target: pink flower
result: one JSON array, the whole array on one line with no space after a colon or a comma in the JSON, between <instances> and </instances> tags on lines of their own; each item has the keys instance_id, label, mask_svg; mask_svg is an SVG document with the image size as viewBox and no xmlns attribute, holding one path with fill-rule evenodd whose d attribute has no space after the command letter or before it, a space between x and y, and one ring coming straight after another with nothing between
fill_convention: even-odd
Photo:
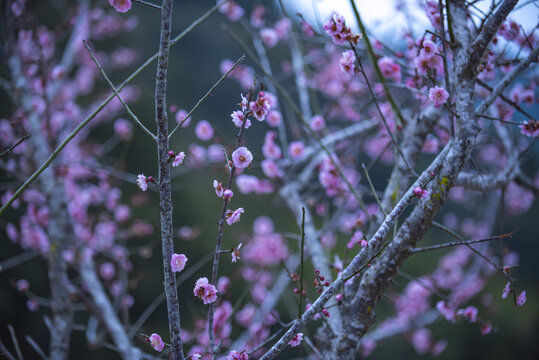
<instances>
[{"instance_id":1,"label":"pink flower","mask_svg":"<svg viewBox=\"0 0 539 360\"><path fill-rule=\"evenodd\" d=\"M531 120L526 120L520 125L519 126L521 130L522 135L523 135L534 138L539 136L539 121L533 120L529 119Z\"/></svg>"},{"instance_id":2,"label":"pink flower","mask_svg":"<svg viewBox=\"0 0 539 360\"><path fill-rule=\"evenodd\" d=\"M360 34L355 34L351 32L351 29L346 27L344 18L338 14L334 13L330 19L325 23L323 27L327 34L332 37L333 42L338 45L342 45L347 42L351 42L356 45L360 38Z\"/></svg>"},{"instance_id":3,"label":"pink flower","mask_svg":"<svg viewBox=\"0 0 539 360\"><path fill-rule=\"evenodd\" d=\"M272 131L270 131L266 133L263 146L262 145L262 150L263 154L266 158L275 160L280 158L282 154L281 155L281 150L277 144L275 143L276 133Z\"/></svg>"},{"instance_id":4,"label":"pink flower","mask_svg":"<svg viewBox=\"0 0 539 360\"><path fill-rule=\"evenodd\" d=\"M378 64L382 73L385 78L391 79L398 83L400 82L402 77L401 72L401 68L399 64L395 63L393 59L389 57L383 57L378 60Z\"/></svg>"},{"instance_id":5,"label":"pink flower","mask_svg":"<svg viewBox=\"0 0 539 360\"><path fill-rule=\"evenodd\" d=\"M516 301L517 306L521 306L520 307L524 305L527 299L526 295L526 291L522 291L517 298Z\"/></svg>"},{"instance_id":6,"label":"pink flower","mask_svg":"<svg viewBox=\"0 0 539 360\"><path fill-rule=\"evenodd\" d=\"M242 111L238 110L236 111L235 111L231 114L232 120L236 127L241 128L242 125L244 121L244 114ZM246 119L244 129L248 129L251 125L251 121L248 119Z\"/></svg>"},{"instance_id":7,"label":"pink flower","mask_svg":"<svg viewBox=\"0 0 539 360\"><path fill-rule=\"evenodd\" d=\"M467 320L472 323L476 322L477 318L478 310L476 307L472 306L469 306L464 309L459 310L459 314L461 315Z\"/></svg>"},{"instance_id":8,"label":"pink flower","mask_svg":"<svg viewBox=\"0 0 539 360\"><path fill-rule=\"evenodd\" d=\"M490 333L492 330L492 325L489 323L485 323L480 325L480 332L482 335L486 335Z\"/></svg>"},{"instance_id":9,"label":"pink flower","mask_svg":"<svg viewBox=\"0 0 539 360\"><path fill-rule=\"evenodd\" d=\"M171 267L173 272L178 272L182 271L185 267L186 263L188 259L187 258L184 254L173 254L171 258Z\"/></svg>"},{"instance_id":10,"label":"pink flower","mask_svg":"<svg viewBox=\"0 0 539 360\"><path fill-rule=\"evenodd\" d=\"M271 48L272 47L276 46L279 40L278 34L277 33L274 29L270 28L263 28L260 32L260 36L265 45Z\"/></svg>"},{"instance_id":11,"label":"pink flower","mask_svg":"<svg viewBox=\"0 0 539 360\"><path fill-rule=\"evenodd\" d=\"M25 279L21 279L16 282L16 287L19 292L24 293L29 290L29 282Z\"/></svg>"},{"instance_id":12,"label":"pink flower","mask_svg":"<svg viewBox=\"0 0 539 360\"><path fill-rule=\"evenodd\" d=\"M283 18L275 23L274 28L277 34L280 39L284 39L287 38L290 32L291 28L291 21L287 18Z\"/></svg>"},{"instance_id":13,"label":"pink flower","mask_svg":"<svg viewBox=\"0 0 539 360\"><path fill-rule=\"evenodd\" d=\"M424 40L423 43L423 47L421 50L420 55L427 59L429 59L433 57L438 50L437 46L431 41L429 40Z\"/></svg>"},{"instance_id":14,"label":"pink flower","mask_svg":"<svg viewBox=\"0 0 539 360\"><path fill-rule=\"evenodd\" d=\"M177 111L175 115L176 122L179 124L183 122L182 127L186 127L190 124L191 120L191 117L187 118L187 120L185 120L188 114L186 110L181 109Z\"/></svg>"},{"instance_id":15,"label":"pink flower","mask_svg":"<svg viewBox=\"0 0 539 360\"><path fill-rule=\"evenodd\" d=\"M137 184L141 189L142 191L146 191L148 187L148 178L143 175L144 174L139 174L137 178Z\"/></svg>"},{"instance_id":16,"label":"pink flower","mask_svg":"<svg viewBox=\"0 0 539 360\"><path fill-rule=\"evenodd\" d=\"M130 10L132 6L131 1L132 0L109 0L109 4L115 8L115 10L121 13L124 13Z\"/></svg>"},{"instance_id":17,"label":"pink flower","mask_svg":"<svg viewBox=\"0 0 539 360\"><path fill-rule=\"evenodd\" d=\"M241 353L235 350L233 350L227 355L225 360L248 360L248 356L245 352L241 352Z\"/></svg>"},{"instance_id":18,"label":"pink flower","mask_svg":"<svg viewBox=\"0 0 539 360\"><path fill-rule=\"evenodd\" d=\"M289 146L288 151L291 158L295 159L299 159L303 157L305 149L303 142L299 141L294 141L289 144Z\"/></svg>"},{"instance_id":19,"label":"pink flower","mask_svg":"<svg viewBox=\"0 0 539 360\"><path fill-rule=\"evenodd\" d=\"M253 157L250 151L245 147L239 147L239 148L235 150L232 154L232 159L233 163L236 168L245 168L249 166L253 159Z\"/></svg>"},{"instance_id":20,"label":"pink flower","mask_svg":"<svg viewBox=\"0 0 539 360\"><path fill-rule=\"evenodd\" d=\"M428 195L429 194L427 190L422 189L421 187L417 186L418 187L414 188L414 193L417 197L421 199L422 198L426 198Z\"/></svg>"},{"instance_id":21,"label":"pink flower","mask_svg":"<svg viewBox=\"0 0 539 360\"><path fill-rule=\"evenodd\" d=\"M271 111L269 111L266 117L266 120L269 126L274 127L278 126L282 121L282 116L280 112L273 110Z\"/></svg>"},{"instance_id":22,"label":"pink flower","mask_svg":"<svg viewBox=\"0 0 539 360\"><path fill-rule=\"evenodd\" d=\"M220 6L219 11L227 16L227 18L231 21L237 21L243 16L244 12L243 8L239 6L236 2L232 1L227 1L222 5ZM218 0L219 3L220 0Z\"/></svg>"},{"instance_id":23,"label":"pink flower","mask_svg":"<svg viewBox=\"0 0 539 360\"><path fill-rule=\"evenodd\" d=\"M233 191L229 189L225 189L223 193L223 198L227 200L230 200L233 196Z\"/></svg>"},{"instance_id":24,"label":"pink flower","mask_svg":"<svg viewBox=\"0 0 539 360\"><path fill-rule=\"evenodd\" d=\"M124 140L128 140L131 138L132 132L132 124L125 119L121 118L115 121L114 126L114 130L116 134L120 139Z\"/></svg>"},{"instance_id":25,"label":"pink flower","mask_svg":"<svg viewBox=\"0 0 539 360\"><path fill-rule=\"evenodd\" d=\"M445 319L453 323L456 321L455 311L444 301L440 301L436 304L436 308Z\"/></svg>"},{"instance_id":26,"label":"pink flower","mask_svg":"<svg viewBox=\"0 0 539 360\"><path fill-rule=\"evenodd\" d=\"M115 275L115 269L114 265L110 262L105 262L100 265L99 270L99 275L105 280L109 281L113 279Z\"/></svg>"},{"instance_id":27,"label":"pink flower","mask_svg":"<svg viewBox=\"0 0 539 360\"><path fill-rule=\"evenodd\" d=\"M203 141L207 141L211 139L214 135L214 131L211 125L208 121L204 120L200 120L202 121L199 121L195 129L195 133L198 138Z\"/></svg>"},{"instance_id":28,"label":"pink flower","mask_svg":"<svg viewBox=\"0 0 539 360\"><path fill-rule=\"evenodd\" d=\"M263 121L268 113L271 106L270 103L270 97L266 95L263 91L260 91L258 95L257 100L253 102L250 102L249 107L255 117L259 121Z\"/></svg>"},{"instance_id":29,"label":"pink flower","mask_svg":"<svg viewBox=\"0 0 539 360\"><path fill-rule=\"evenodd\" d=\"M507 297L511 290L510 286L510 282L507 282L507 283L504 288L502 293L502 297L503 299L507 298Z\"/></svg>"},{"instance_id":30,"label":"pink flower","mask_svg":"<svg viewBox=\"0 0 539 360\"><path fill-rule=\"evenodd\" d=\"M350 74L354 74L356 71L355 60L356 62L356 57L353 51L352 50L348 50L344 52L343 52L339 63L341 70L345 73Z\"/></svg>"},{"instance_id":31,"label":"pink flower","mask_svg":"<svg viewBox=\"0 0 539 360\"><path fill-rule=\"evenodd\" d=\"M311 128L313 131L317 131L321 130L325 127L325 123L324 118L320 115L315 115L310 119L309 124Z\"/></svg>"},{"instance_id":32,"label":"pink flower","mask_svg":"<svg viewBox=\"0 0 539 360\"><path fill-rule=\"evenodd\" d=\"M226 215L227 219L226 220L227 224L230 225L239 221L242 213L244 213L244 209L243 208L239 208L233 211L229 210L228 209Z\"/></svg>"},{"instance_id":33,"label":"pink flower","mask_svg":"<svg viewBox=\"0 0 539 360\"><path fill-rule=\"evenodd\" d=\"M238 247L232 251L231 256L232 254L232 263L235 263L239 258L240 260L240 251L242 244L241 242Z\"/></svg>"},{"instance_id":34,"label":"pink flower","mask_svg":"<svg viewBox=\"0 0 539 360\"><path fill-rule=\"evenodd\" d=\"M204 277L197 280L194 290L194 295L202 300L204 304L208 304L216 301L217 297L217 290L214 285L208 283L208 278Z\"/></svg>"},{"instance_id":35,"label":"pink flower","mask_svg":"<svg viewBox=\"0 0 539 360\"><path fill-rule=\"evenodd\" d=\"M298 333L290 340L289 344L293 347L299 346L301 342L303 337L303 333Z\"/></svg>"},{"instance_id":36,"label":"pink flower","mask_svg":"<svg viewBox=\"0 0 539 360\"><path fill-rule=\"evenodd\" d=\"M435 86L429 90L429 99L434 102L434 107L438 108L445 103L449 97L449 95L447 91L443 88L441 88L437 86Z\"/></svg>"},{"instance_id":37,"label":"pink flower","mask_svg":"<svg viewBox=\"0 0 539 360\"><path fill-rule=\"evenodd\" d=\"M185 153L183 152L177 153L173 161L172 166L175 167L176 167L182 164L184 160L185 156Z\"/></svg>"},{"instance_id":38,"label":"pink flower","mask_svg":"<svg viewBox=\"0 0 539 360\"><path fill-rule=\"evenodd\" d=\"M283 173L275 161L274 161L270 159L266 159L261 162L261 167L264 173L267 177L272 179L275 178L279 178L283 177Z\"/></svg>"},{"instance_id":39,"label":"pink flower","mask_svg":"<svg viewBox=\"0 0 539 360\"><path fill-rule=\"evenodd\" d=\"M163 350L165 345L164 344L161 338L158 334L154 333L150 336L151 347L152 346L156 351L160 352Z\"/></svg>"},{"instance_id":40,"label":"pink flower","mask_svg":"<svg viewBox=\"0 0 539 360\"><path fill-rule=\"evenodd\" d=\"M216 194L218 197L222 197L224 192L224 188L222 183L217 181L218 180L214 180L213 182L213 186L215 190Z\"/></svg>"}]
</instances>

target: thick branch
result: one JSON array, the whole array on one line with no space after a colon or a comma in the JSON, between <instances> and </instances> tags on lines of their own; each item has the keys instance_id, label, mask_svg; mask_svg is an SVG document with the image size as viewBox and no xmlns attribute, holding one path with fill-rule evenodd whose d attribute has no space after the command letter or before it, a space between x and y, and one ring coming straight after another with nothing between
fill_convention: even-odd
<instances>
[{"instance_id":1,"label":"thick branch","mask_svg":"<svg viewBox=\"0 0 539 360\"><path fill-rule=\"evenodd\" d=\"M168 119L166 111L166 95L168 66L172 16L172 0L163 0L161 11L161 30L155 93L155 118L157 125L157 141L159 176L160 214L164 280L164 286L166 297L172 357L175 360L184 360L181 336L180 317L178 297L175 274L171 267L171 259L174 252L173 234L171 185L169 156L168 125Z\"/></svg>"}]
</instances>

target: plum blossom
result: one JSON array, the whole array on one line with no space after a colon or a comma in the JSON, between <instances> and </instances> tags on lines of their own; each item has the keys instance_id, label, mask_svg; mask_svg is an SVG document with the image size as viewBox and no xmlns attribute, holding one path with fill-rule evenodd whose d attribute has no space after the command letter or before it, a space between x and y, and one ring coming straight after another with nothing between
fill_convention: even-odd
<instances>
[{"instance_id":1,"label":"plum blossom","mask_svg":"<svg viewBox=\"0 0 539 360\"><path fill-rule=\"evenodd\" d=\"M342 53L342 56L339 63L341 70L345 73L349 74L353 74L358 70L356 66L355 65L356 57L353 51L351 50L347 50Z\"/></svg>"},{"instance_id":2,"label":"plum blossom","mask_svg":"<svg viewBox=\"0 0 539 360\"><path fill-rule=\"evenodd\" d=\"M427 190L421 188L421 187L418 186L413 189L414 193L418 198L422 199L427 197L429 193Z\"/></svg>"},{"instance_id":3,"label":"plum blossom","mask_svg":"<svg viewBox=\"0 0 539 360\"><path fill-rule=\"evenodd\" d=\"M232 257L232 263L235 263L239 258L240 260L240 250L242 246L242 243L240 243L237 248L233 249L231 253Z\"/></svg>"},{"instance_id":4,"label":"plum blossom","mask_svg":"<svg viewBox=\"0 0 539 360\"><path fill-rule=\"evenodd\" d=\"M264 139L264 143L262 147L262 151L264 156L269 159L275 160L280 158L282 154L280 148L275 142L277 135L274 131L270 131L268 132L267 132Z\"/></svg>"},{"instance_id":5,"label":"plum blossom","mask_svg":"<svg viewBox=\"0 0 539 360\"><path fill-rule=\"evenodd\" d=\"M426 4L425 8L427 16L431 22L432 26L436 29L438 29L441 27L441 23L440 12L438 8L438 2L429 0Z\"/></svg>"},{"instance_id":6,"label":"plum blossom","mask_svg":"<svg viewBox=\"0 0 539 360\"><path fill-rule=\"evenodd\" d=\"M434 102L434 106L438 109L441 105L445 104L449 96L448 92L443 88L436 86L429 90L429 99Z\"/></svg>"},{"instance_id":7,"label":"plum blossom","mask_svg":"<svg viewBox=\"0 0 539 360\"><path fill-rule=\"evenodd\" d=\"M114 130L116 134L120 139L124 140L128 140L131 138L132 134L132 128L133 128L131 123L125 119L121 118L120 118L115 121L114 126Z\"/></svg>"},{"instance_id":8,"label":"plum blossom","mask_svg":"<svg viewBox=\"0 0 539 360\"><path fill-rule=\"evenodd\" d=\"M24 293L29 290L29 282L25 279L19 279L16 283L16 287L19 292Z\"/></svg>"},{"instance_id":9,"label":"plum blossom","mask_svg":"<svg viewBox=\"0 0 539 360\"><path fill-rule=\"evenodd\" d=\"M325 123L324 118L320 115L315 115L310 119L309 124L310 128L314 131L318 131L323 129L325 127Z\"/></svg>"},{"instance_id":10,"label":"plum blossom","mask_svg":"<svg viewBox=\"0 0 539 360\"><path fill-rule=\"evenodd\" d=\"M173 272L181 272L185 267L186 263L188 259L187 258L184 254L173 254L171 258L171 267Z\"/></svg>"},{"instance_id":11,"label":"plum blossom","mask_svg":"<svg viewBox=\"0 0 539 360\"><path fill-rule=\"evenodd\" d=\"M530 137L535 138L539 136L539 121L534 120L530 119L531 120L526 120L520 125L519 126L521 130L521 134Z\"/></svg>"},{"instance_id":12,"label":"plum blossom","mask_svg":"<svg viewBox=\"0 0 539 360\"><path fill-rule=\"evenodd\" d=\"M266 159L261 162L261 167L264 173L267 177L271 179L278 178L282 178L284 175L283 171L280 169L276 162L270 159Z\"/></svg>"},{"instance_id":13,"label":"plum blossom","mask_svg":"<svg viewBox=\"0 0 539 360\"><path fill-rule=\"evenodd\" d=\"M244 213L244 209L243 208L239 208L233 211L229 210L228 209L225 215L227 217L226 221L228 225L231 225L239 221L240 221L241 214Z\"/></svg>"},{"instance_id":14,"label":"plum blossom","mask_svg":"<svg viewBox=\"0 0 539 360\"><path fill-rule=\"evenodd\" d=\"M270 28L262 28L260 32L260 36L265 45L271 48L272 47L276 46L279 40L279 38L278 34L274 29Z\"/></svg>"},{"instance_id":15,"label":"plum blossom","mask_svg":"<svg viewBox=\"0 0 539 360\"><path fill-rule=\"evenodd\" d=\"M325 23L323 27L326 32L332 39L334 43L338 45L342 45L347 42L351 42L356 45L357 45L361 35L352 33L350 28L346 28L344 17L335 13L334 13L330 19Z\"/></svg>"},{"instance_id":16,"label":"plum blossom","mask_svg":"<svg viewBox=\"0 0 539 360\"><path fill-rule=\"evenodd\" d=\"M282 120L282 116L280 112L274 110L270 110L267 115L266 118L266 120L269 126L274 127L275 127L281 124Z\"/></svg>"},{"instance_id":17,"label":"plum blossom","mask_svg":"<svg viewBox=\"0 0 539 360\"><path fill-rule=\"evenodd\" d=\"M140 173L137 177L137 184L140 188L142 191L146 191L148 187L148 183L151 182L153 182L153 178L152 176L146 177L145 175L141 174Z\"/></svg>"},{"instance_id":18,"label":"plum blossom","mask_svg":"<svg viewBox=\"0 0 539 360\"><path fill-rule=\"evenodd\" d=\"M187 118L188 112L182 109L181 109L177 111L175 115L175 119L178 124L182 124L182 127L186 127L190 124L191 120L191 117Z\"/></svg>"},{"instance_id":19,"label":"plum blossom","mask_svg":"<svg viewBox=\"0 0 539 360\"><path fill-rule=\"evenodd\" d=\"M245 147L239 147L239 148L235 150L232 154L232 159L234 167L239 168L245 168L249 166L253 159L253 157L250 151Z\"/></svg>"},{"instance_id":20,"label":"plum blossom","mask_svg":"<svg viewBox=\"0 0 539 360\"><path fill-rule=\"evenodd\" d=\"M267 114L270 109L270 97L261 90L258 95L257 100L249 103L249 108L253 113L254 117L259 121L265 120Z\"/></svg>"},{"instance_id":21,"label":"plum blossom","mask_svg":"<svg viewBox=\"0 0 539 360\"><path fill-rule=\"evenodd\" d=\"M289 344L293 347L299 346L301 342L303 337L303 333L298 333L290 340Z\"/></svg>"},{"instance_id":22,"label":"plum blossom","mask_svg":"<svg viewBox=\"0 0 539 360\"><path fill-rule=\"evenodd\" d=\"M207 141L211 139L214 135L214 131L213 128L210 123L206 120L202 120L200 121L199 121L195 129L195 133L198 138L203 141Z\"/></svg>"},{"instance_id":23,"label":"plum blossom","mask_svg":"<svg viewBox=\"0 0 539 360\"><path fill-rule=\"evenodd\" d=\"M438 310L443 317L450 322L454 323L456 320L456 315L454 309L449 306L445 301L439 301L436 305L437 310Z\"/></svg>"},{"instance_id":24,"label":"plum blossom","mask_svg":"<svg viewBox=\"0 0 539 360\"><path fill-rule=\"evenodd\" d=\"M231 114L232 120L236 127L241 128L242 125L244 121L244 115L243 111L238 110L236 111L235 111ZM248 119L246 119L244 129L248 129L251 125L251 121Z\"/></svg>"},{"instance_id":25,"label":"plum blossom","mask_svg":"<svg viewBox=\"0 0 539 360\"><path fill-rule=\"evenodd\" d=\"M459 315L461 315L467 320L472 323L476 322L477 318L478 310L476 307L472 306L469 306L464 309L460 309L459 311Z\"/></svg>"},{"instance_id":26,"label":"plum blossom","mask_svg":"<svg viewBox=\"0 0 539 360\"><path fill-rule=\"evenodd\" d=\"M163 350L165 345L161 338L158 334L154 333L152 333L149 339L152 347L152 348L157 351L160 352Z\"/></svg>"},{"instance_id":27,"label":"plum blossom","mask_svg":"<svg viewBox=\"0 0 539 360\"><path fill-rule=\"evenodd\" d=\"M428 40L424 40L422 46L423 44L423 47L420 52L420 55L424 57L425 59L429 59L433 57L438 50L437 46L432 41Z\"/></svg>"},{"instance_id":28,"label":"plum blossom","mask_svg":"<svg viewBox=\"0 0 539 360\"><path fill-rule=\"evenodd\" d=\"M522 291L517 298L516 301L517 306L521 307L522 306L524 305L527 299L526 295L526 291Z\"/></svg>"},{"instance_id":29,"label":"plum blossom","mask_svg":"<svg viewBox=\"0 0 539 360\"><path fill-rule=\"evenodd\" d=\"M241 353L235 350L233 350L227 355L225 360L248 360L248 356L247 353L243 352L241 352Z\"/></svg>"},{"instance_id":30,"label":"plum blossom","mask_svg":"<svg viewBox=\"0 0 539 360\"><path fill-rule=\"evenodd\" d=\"M185 156L185 153L183 152L179 152L181 153L176 154L172 163L172 166L175 167L176 167L182 164L184 160Z\"/></svg>"},{"instance_id":31,"label":"plum blossom","mask_svg":"<svg viewBox=\"0 0 539 360\"><path fill-rule=\"evenodd\" d=\"M121 13L124 13L130 10L132 6L131 1L132 0L109 0L109 4L114 7L115 10Z\"/></svg>"},{"instance_id":32,"label":"plum blossom","mask_svg":"<svg viewBox=\"0 0 539 360\"><path fill-rule=\"evenodd\" d=\"M204 304L213 303L217 298L217 290L214 285L208 283L208 278L204 277L197 280L194 290L194 295L202 300Z\"/></svg>"},{"instance_id":33,"label":"plum blossom","mask_svg":"<svg viewBox=\"0 0 539 360\"><path fill-rule=\"evenodd\" d=\"M223 192L223 198L227 200L230 200L233 196L233 191L230 189L225 189Z\"/></svg>"},{"instance_id":34,"label":"plum blossom","mask_svg":"<svg viewBox=\"0 0 539 360\"><path fill-rule=\"evenodd\" d=\"M215 190L216 194L218 197L222 197L224 193L224 188L222 183L217 181L218 180L214 180L213 182L213 186Z\"/></svg>"},{"instance_id":35,"label":"plum blossom","mask_svg":"<svg viewBox=\"0 0 539 360\"><path fill-rule=\"evenodd\" d=\"M305 152L305 145L300 141L294 141L289 144L289 146L288 151L291 158L296 159L301 159L303 156Z\"/></svg>"},{"instance_id":36,"label":"plum blossom","mask_svg":"<svg viewBox=\"0 0 539 360\"><path fill-rule=\"evenodd\" d=\"M397 83L401 82L401 68L399 64L395 63L393 59L389 57L383 57L378 60L378 65L382 73L385 78L391 79Z\"/></svg>"},{"instance_id":37,"label":"plum blossom","mask_svg":"<svg viewBox=\"0 0 539 360\"><path fill-rule=\"evenodd\" d=\"M480 333L483 335L487 335L492 331L492 327L491 323L487 322L488 323L481 324L480 327Z\"/></svg>"},{"instance_id":38,"label":"plum blossom","mask_svg":"<svg viewBox=\"0 0 539 360\"><path fill-rule=\"evenodd\" d=\"M507 297L511 290L510 286L510 282L507 282L507 283L504 288L502 292L502 297L503 299L507 298Z\"/></svg>"},{"instance_id":39,"label":"plum blossom","mask_svg":"<svg viewBox=\"0 0 539 360\"><path fill-rule=\"evenodd\" d=\"M227 18L231 21L237 21L242 17L244 13L244 9L240 6L234 1L228 1L223 4L222 4L219 9L220 12L227 16ZM219 3L221 0L216 1Z\"/></svg>"}]
</instances>

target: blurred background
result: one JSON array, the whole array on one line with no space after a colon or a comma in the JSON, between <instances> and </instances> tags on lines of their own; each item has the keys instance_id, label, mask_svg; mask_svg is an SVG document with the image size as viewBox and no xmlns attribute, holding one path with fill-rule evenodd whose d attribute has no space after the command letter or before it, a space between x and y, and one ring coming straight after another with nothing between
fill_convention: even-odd
<instances>
[{"instance_id":1,"label":"blurred background","mask_svg":"<svg viewBox=\"0 0 539 360\"><path fill-rule=\"evenodd\" d=\"M521 216L498 218L495 234L520 229L512 239L491 243L500 252L506 249L520 253L520 266L515 274L520 288L526 290L528 300L524 307L518 309L509 299L501 300L501 293L506 281L498 274L491 277L487 286L473 303L485 317L485 308L482 304L491 293L494 303L488 315L495 329L490 335L482 336L477 325L463 322L453 325L441 320L432 327L433 339L447 339L448 346L438 359L539 359L539 278L539 226L539 206L536 201L532 208ZM249 37L238 24L231 24L222 14L216 13L171 49L168 88L168 103L188 111L221 75L219 68L223 59L237 60L244 52L224 31L223 23L232 28L252 47ZM189 256L189 266L213 253L221 202L214 194L211 184L214 178L224 181L227 176L222 165L190 170L176 169L174 173L174 228L187 227L199 235L190 240L177 238L176 248ZM0 272L0 337L4 343L11 344L7 324L14 324L26 359L38 358L22 338L28 334L44 348L48 348L48 337L44 317L50 313L45 305L35 312L28 311L25 296L16 291L13 283L20 278L28 279L33 293L45 299L49 293L45 261L38 256L14 268ZM162 290L162 280L157 193L148 191L146 204L134 207L133 217L147 220L154 228L153 235L132 241L128 246L133 252L131 259L135 269L131 276L130 285L135 302L129 313L135 320ZM194 124L202 119L208 120L216 131L217 142L228 147L233 147L236 131L230 120L230 114L237 108L242 90L235 80L225 80L193 115L191 125L179 131L173 138L171 150L187 152L190 144L211 145L194 138ZM248 241L254 219L261 215L271 216L278 232L299 233L294 217L275 195L244 196L235 191L234 203L247 209L240 223L225 229L223 249L229 248ZM131 32L92 43L97 50L108 52L123 47L135 50L137 54L136 66L156 52L158 47L160 15L157 10L135 4L126 15L138 20L138 25ZM156 149L138 127L134 127L134 135L130 141L121 143L101 162L127 174L156 175ZM139 99L130 107L150 129L154 129L154 100L155 64L143 72L134 82L141 91ZM191 295L194 283L199 276L209 276L211 266L208 261L199 271L181 285L179 290L182 321L189 328L196 318L205 316L207 308ZM395 1L380 1L374 6L365 1L357 1L372 34L377 32L377 25L384 28L380 33L397 38L394 27L388 27L394 7L405 2ZM322 23L336 7L347 5L328 1L283 1L285 8L298 29L295 13L300 12L315 26L317 16ZM173 35L178 34L213 5L215 1L191 1L174 1ZM71 1L35 1L35 21L52 28L65 21ZM404 336L390 339L380 344L368 358L374 359L401 358L411 359L432 357L418 355ZM84 331L73 331L71 356L77 359L115 359L118 355L106 349L87 349ZM267 127L257 123L249 129L243 144L252 151L255 159L250 173L261 176L258 159L262 158L261 147ZM17 211L10 211L0 222L0 262L22 253L21 249L6 239L5 223L17 221ZM439 253L412 257L402 271L415 277L435 269ZM164 303L144 325L142 332L168 334L166 308ZM242 282L234 282L238 278L237 269L224 255L219 272L232 278L232 304L243 293ZM374 165L371 175L377 189L383 189L390 171L389 166ZM539 150L536 144L522 169L533 178L539 169ZM127 203L137 203L141 194L135 183L124 183L122 200ZM276 67L289 56L289 48L280 44L268 55ZM113 125L104 124L92 132L92 138L102 143L111 137ZM421 244L439 243L452 240L440 232L430 231ZM109 73L112 81L117 84L130 74L134 66ZM280 358L289 359L306 356L306 352L301 349L287 349ZM5 94L0 93L0 117L9 116L12 110L5 99ZM378 320L393 309L384 298L377 307ZM262 1L275 14L283 13L279 2ZM238 1L248 14L259 1ZM152 250L153 255L148 258L138 256L138 249L142 246ZM427 22L424 13L415 11L420 30ZM397 278L393 292L405 287L407 279ZM463 204L461 208L454 206L445 209L440 218L448 211L459 213L468 205ZM282 84L293 90L293 79L282 75ZM84 324L85 315L76 312L76 322ZM285 122L293 120L286 108L283 114ZM370 162L366 155L358 155L358 162ZM260 74L254 63L249 58L243 63L253 67ZM389 10L380 14L378 5L385 5ZM532 24L537 20L538 12L531 12ZM279 309L284 314L288 314L288 308L282 304ZM343 248L348 240L343 238L339 242ZM291 240L290 247L297 250L297 244ZM105 12L115 11L104 4ZM106 84L100 83L101 90L107 90ZM528 110L538 115L537 107ZM235 328L232 338L240 333ZM309 331L314 332L316 325L312 325Z\"/></svg>"}]
</instances>

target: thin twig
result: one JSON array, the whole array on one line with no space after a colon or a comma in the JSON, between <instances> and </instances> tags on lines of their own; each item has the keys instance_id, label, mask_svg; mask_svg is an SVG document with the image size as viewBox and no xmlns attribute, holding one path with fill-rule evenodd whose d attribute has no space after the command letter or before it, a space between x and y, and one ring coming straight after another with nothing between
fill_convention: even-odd
<instances>
[{"instance_id":1,"label":"thin twig","mask_svg":"<svg viewBox=\"0 0 539 360\"><path fill-rule=\"evenodd\" d=\"M29 252L25 252L3 261L0 264L0 272L2 272L8 269L18 265L39 255L40 254L36 251L33 251Z\"/></svg>"},{"instance_id":2,"label":"thin twig","mask_svg":"<svg viewBox=\"0 0 539 360\"><path fill-rule=\"evenodd\" d=\"M442 244L425 247L418 248L411 250L412 254L423 252L457 246L473 244L485 242L495 240L500 240L507 237L511 237L517 230L513 231L513 232L487 238L470 240L466 241L450 242Z\"/></svg>"},{"instance_id":3,"label":"thin twig","mask_svg":"<svg viewBox=\"0 0 539 360\"><path fill-rule=\"evenodd\" d=\"M131 110L129 106L125 102L120 95L118 91L113 84L106 74L104 70L99 62L96 58L93 52L89 46L86 40L83 40L83 42L90 55L92 59L103 76L105 80L111 88L114 93L132 119L140 126L145 133L147 133L155 142L156 138L155 135L151 131L146 128L138 118Z\"/></svg>"},{"instance_id":4,"label":"thin twig","mask_svg":"<svg viewBox=\"0 0 539 360\"><path fill-rule=\"evenodd\" d=\"M366 178L367 180L374 197L380 208L385 217L387 214L383 207L381 202L378 196L371 180L368 172L366 166L365 168L365 164L362 163L362 167L366 176Z\"/></svg>"},{"instance_id":5,"label":"thin twig","mask_svg":"<svg viewBox=\"0 0 539 360\"><path fill-rule=\"evenodd\" d=\"M216 245L212 269L211 284L216 285L218 268L219 264L221 247L225 221L226 213L228 209L229 199L223 197L223 203L219 221L218 224L218 232L216 241ZM216 358L218 350L215 346L213 323L214 322L215 304L213 301L209 307L209 320L208 331L212 356L212 360ZM236 149L240 146L248 117L252 115L252 113L249 109L244 115L244 119L238 132L238 133L234 149ZM232 183L235 175L236 169L233 163L229 163L228 167L229 169L229 176L226 189L231 189ZM250 102L252 95L252 90L248 96L248 102Z\"/></svg>"},{"instance_id":6,"label":"thin twig","mask_svg":"<svg viewBox=\"0 0 539 360\"><path fill-rule=\"evenodd\" d=\"M157 9L161 10L161 7L155 4L148 2L147 2L143 0L133 0L134 2L139 3L146 6Z\"/></svg>"},{"instance_id":7,"label":"thin twig","mask_svg":"<svg viewBox=\"0 0 539 360\"><path fill-rule=\"evenodd\" d=\"M14 328L11 324L7 324L11 337L16 353L19 359L19 360L23 360L22 352L21 351L15 332Z\"/></svg>"},{"instance_id":8,"label":"thin twig","mask_svg":"<svg viewBox=\"0 0 539 360\"><path fill-rule=\"evenodd\" d=\"M10 360L16 360L16 359L8 350L0 338L0 349L3 355L4 355Z\"/></svg>"},{"instance_id":9,"label":"thin twig","mask_svg":"<svg viewBox=\"0 0 539 360\"><path fill-rule=\"evenodd\" d=\"M17 146L30 137L30 135L25 135L15 143L1 153L0 154L0 158L1 158L7 154L12 152Z\"/></svg>"},{"instance_id":10,"label":"thin twig","mask_svg":"<svg viewBox=\"0 0 539 360\"><path fill-rule=\"evenodd\" d=\"M245 55L242 55L225 74L221 76L221 77L207 92L202 98L200 98L193 108L192 108L181 122L177 124L175 128L171 131L168 137L170 139L173 134L190 118L192 113L199 107L206 98L210 96L216 87L225 79L226 79L230 72L234 70L237 65L245 59Z\"/></svg>"},{"instance_id":11,"label":"thin twig","mask_svg":"<svg viewBox=\"0 0 539 360\"><path fill-rule=\"evenodd\" d=\"M38 354L42 359L47 359L47 357L44 352L33 338L29 337L31 336L26 335L25 338L26 340L30 345Z\"/></svg>"}]
</instances>

